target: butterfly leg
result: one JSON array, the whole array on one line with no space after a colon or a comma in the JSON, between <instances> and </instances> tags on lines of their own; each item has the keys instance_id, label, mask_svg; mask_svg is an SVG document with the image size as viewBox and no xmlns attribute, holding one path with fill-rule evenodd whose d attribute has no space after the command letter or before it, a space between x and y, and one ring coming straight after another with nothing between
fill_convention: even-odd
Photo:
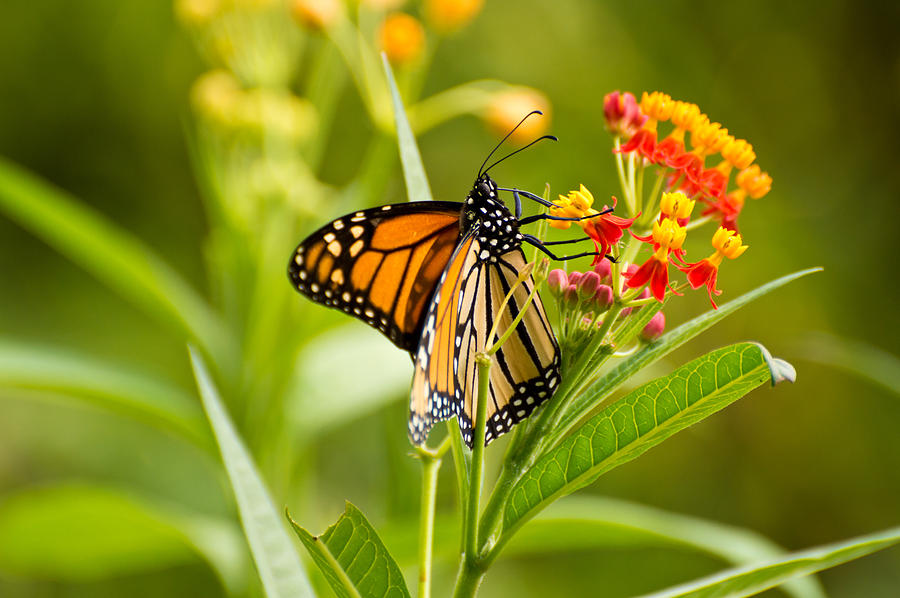
<instances>
[{"instance_id":1,"label":"butterfly leg","mask_svg":"<svg viewBox=\"0 0 900 598\"><path fill-rule=\"evenodd\" d=\"M528 234L523 234L523 240L532 245L544 253L552 259L557 261L561 261L590 256L596 257L602 255L598 252L586 252L578 254L566 256L557 256L546 247L545 244L535 237ZM606 258L615 263L616 259L613 255L605 255ZM549 244L559 244L562 242L550 242Z\"/></svg>"},{"instance_id":2,"label":"butterfly leg","mask_svg":"<svg viewBox=\"0 0 900 598\"><path fill-rule=\"evenodd\" d=\"M519 225L523 225L528 224L542 220L569 221L579 221L588 219L603 215L611 212L613 208L607 208L607 209L596 214L586 215L579 217L571 217L555 216L548 214L539 214L527 217L519 220Z\"/></svg>"},{"instance_id":3,"label":"butterfly leg","mask_svg":"<svg viewBox=\"0 0 900 598\"><path fill-rule=\"evenodd\" d=\"M551 207L560 208L560 206L530 192L513 188L498 188L499 191L507 191L512 192L518 203L518 195L522 196L537 202L547 207Z\"/></svg>"},{"instance_id":4,"label":"butterfly leg","mask_svg":"<svg viewBox=\"0 0 900 598\"><path fill-rule=\"evenodd\" d=\"M575 243L586 241L590 241L590 237L583 237L583 238L555 241L542 241L542 245L559 245Z\"/></svg>"}]
</instances>

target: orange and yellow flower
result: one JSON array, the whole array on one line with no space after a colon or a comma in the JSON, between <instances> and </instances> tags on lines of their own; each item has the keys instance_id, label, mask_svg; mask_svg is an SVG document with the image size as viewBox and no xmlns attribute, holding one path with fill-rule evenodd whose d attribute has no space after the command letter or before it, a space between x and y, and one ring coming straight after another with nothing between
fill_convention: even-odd
<instances>
[{"instance_id":1,"label":"orange and yellow flower","mask_svg":"<svg viewBox=\"0 0 900 598\"><path fill-rule=\"evenodd\" d=\"M611 247L617 244L623 235L623 231L629 228L636 218L623 218L612 214L617 202L614 196L612 208L605 205L603 210L599 212L591 207L594 199L591 193L584 185L580 185L579 190L573 190L567 196L560 195L556 203L559 207L550 208L550 215L574 218L595 215L595 217L578 221L577 222L594 243L598 253L593 262L595 264L601 261L609 252ZM550 226L561 229L568 229L573 221L550 220Z\"/></svg>"},{"instance_id":2,"label":"orange and yellow flower","mask_svg":"<svg viewBox=\"0 0 900 598\"><path fill-rule=\"evenodd\" d=\"M659 220L670 219L676 220L680 226L685 226L690 221L690 217L696 202L690 199L682 192L666 192L662 194L660 202L660 215Z\"/></svg>"},{"instance_id":3,"label":"orange and yellow flower","mask_svg":"<svg viewBox=\"0 0 900 598\"><path fill-rule=\"evenodd\" d=\"M405 64L411 62L423 54L425 43L425 32L421 23L415 18L405 13L399 12L387 16L383 22L379 33L380 47L391 62L395 64Z\"/></svg>"},{"instance_id":4,"label":"orange and yellow flower","mask_svg":"<svg viewBox=\"0 0 900 598\"><path fill-rule=\"evenodd\" d=\"M754 165L756 154L751 144L745 140L735 138L720 123L712 122L695 104L675 100L661 92L644 92L639 107L646 121L617 152L624 153L633 152L648 162L664 168L668 190L681 190L690 198L695 198L707 204L704 215L715 214L726 229L737 230L737 219L746 197L758 198L766 194L771 186L771 178ZM659 123L670 122L674 127L666 137L659 141ZM723 159L713 167L705 167L706 159L718 153ZM738 188L728 192L732 169L740 172L735 179ZM685 139L689 132L691 149L687 150Z\"/></svg>"},{"instance_id":5,"label":"orange and yellow flower","mask_svg":"<svg viewBox=\"0 0 900 598\"><path fill-rule=\"evenodd\" d=\"M654 222L651 235L645 238L635 237L653 244L654 251L648 260L629 276L626 285L631 288L638 288L649 283L649 287L652 294L658 301L662 302L668 287L668 276L669 254L673 253L678 257L683 254L682 246L686 237L686 228L671 218L668 218Z\"/></svg>"},{"instance_id":6,"label":"orange and yellow flower","mask_svg":"<svg viewBox=\"0 0 900 598\"><path fill-rule=\"evenodd\" d=\"M716 284L718 269L724 258L735 259L747 251L748 245L742 245L741 235L724 227L720 227L713 236L712 245L715 251L712 255L695 263L677 267L687 275L688 282L694 290L705 285L707 288L710 301L713 307L718 308L712 296L721 294L720 290L716 289Z\"/></svg>"}]
</instances>

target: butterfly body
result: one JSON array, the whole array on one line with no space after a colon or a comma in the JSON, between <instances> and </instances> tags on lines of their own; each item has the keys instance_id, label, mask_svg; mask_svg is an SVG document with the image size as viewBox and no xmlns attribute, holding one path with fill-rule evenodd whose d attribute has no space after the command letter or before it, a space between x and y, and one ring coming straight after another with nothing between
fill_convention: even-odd
<instances>
[{"instance_id":1,"label":"butterfly body","mask_svg":"<svg viewBox=\"0 0 900 598\"><path fill-rule=\"evenodd\" d=\"M486 173L479 176L463 202L414 202L383 206L346 215L314 232L297 247L287 270L294 287L317 303L341 310L373 326L413 357L414 372L410 396L409 436L414 444L423 444L433 423L457 416L464 441L472 447L475 391L477 387L475 355L493 341L487 337L496 322L498 335L507 330L524 307L535 283L530 277L513 289L519 274L526 265L518 219L499 198L497 185ZM560 351L537 294L501 350L495 354L491 375L485 444L497 438L551 397L559 382ZM507 307L500 311L504 299L512 291Z\"/></svg>"}]
</instances>

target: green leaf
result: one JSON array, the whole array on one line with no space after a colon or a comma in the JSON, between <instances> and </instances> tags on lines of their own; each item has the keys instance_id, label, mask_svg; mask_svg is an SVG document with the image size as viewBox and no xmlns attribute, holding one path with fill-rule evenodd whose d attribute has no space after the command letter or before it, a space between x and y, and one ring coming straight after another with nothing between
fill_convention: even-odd
<instances>
[{"instance_id":1,"label":"green leaf","mask_svg":"<svg viewBox=\"0 0 900 598\"><path fill-rule=\"evenodd\" d=\"M415 138L406 115L402 101L389 63L386 56L382 53L382 60L393 103L394 118L398 145L409 201L425 201L433 198Z\"/></svg>"},{"instance_id":2,"label":"green leaf","mask_svg":"<svg viewBox=\"0 0 900 598\"><path fill-rule=\"evenodd\" d=\"M211 438L204 424L202 411L194 398L178 387L167 382L133 370L123 365L94 360L53 348L22 344L9 340L0 339L0 387L39 391L36 396L53 395L80 399L134 418L145 423L173 431L188 438L204 448L211 448Z\"/></svg>"},{"instance_id":3,"label":"green leaf","mask_svg":"<svg viewBox=\"0 0 900 598\"><path fill-rule=\"evenodd\" d=\"M361 417L408 394L411 366L408 354L401 351L385 348L383 336L374 331L354 323L321 334L308 343L297 358L289 392L290 411L300 438L309 439L348 421ZM346 376L348 364L353 364L354 376Z\"/></svg>"},{"instance_id":4,"label":"green leaf","mask_svg":"<svg viewBox=\"0 0 900 598\"><path fill-rule=\"evenodd\" d=\"M556 499L590 483L604 473L641 455L647 450L679 431L720 410L772 377L765 356L765 349L755 343L739 343L712 352L688 363L669 375L653 381L631 392L590 419L568 437L541 457L521 478L514 487L505 508L503 526L504 535L508 534Z\"/></svg>"},{"instance_id":5,"label":"green leaf","mask_svg":"<svg viewBox=\"0 0 900 598\"><path fill-rule=\"evenodd\" d=\"M14 220L141 308L168 324L172 325L210 350L222 347L227 338L217 317L200 296L169 266L139 240L116 226L65 192L41 180L20 167L0 158L0 208Z\"/></svg>"},{"instance_id":6,"label":"green leaf","mask_svg":"<svg viewBox=\"0 0 900 598\"><path fill-rule=\"evenodd\" d=\"M80 485L64 485L28 489L7 497L0 505L0 570L17 575L73 582L83 582L116 577L142 571L161 569L194 561L200 556L210 563L228 588L237 590L243 585L246 566L243 540L233 523L193 513L178 513L114 489ZM207 540L215 536L215 547Z\"/></svg>"},{"instance_id":7,"label":"green leaf","mask_svg":"<svg viewBox=\"0 0 900 598\"><path fill-rule=\"evenodd\" d=\"M797 552L753 566L740 567L719 573L685 584L645 596L644 598L712 598L723 597L736 598L754 595L790 580L833 567L900 543L900 527L899 527L833 544Z\"/></svg>"},{"instance_id":8,"label":"green leaf","mask_svg":"<svg viewBox=\"0 0 900 598\"><path fill-rule=\"evenodd\" d=\"M571 401L554 432L554 439L565 437L584 415L590 412L601 404L628 379L641 369L657 361L745 305L793 281L818 271L822 268L810 268L781 277L720 306L717 310L711 310L679 326L624 360L604 375L585 392Z\"/></svg>"},{"instance_id":9,"label":"green leaf","mask_svg":"<svg viewBox=\"0 0 900 598\"><path fill-rule=\"evenodd\" d=\"M506 557L522 554L545 554L552 551L569 551L596 547L613 548L625 548L657 546L697 550L735 565L745 565L779 557L787 551L756 532L695 517L670 512L631 502L598 496L574 495L557 501L523 526L505 550ZM797 598L824 598L824 591L814 578L804 578L791 581L783 588L788 594Z\"/></svg>"},{"instance_id":10,"label":"green leaf","mask_svg":"<svg viewBox=\"0 0 900 598\"><path fill-rule=\"evenodd\" d=\"M360 597L406 597L410 596L400 569L371 525L359 509L347 501L344 512L335 524L329 527L321 536L315 537L288 517L295 531L325 576L335 593L341 598Z\"/></svg>"},{"instance_id":11,"label":"green leaf","mask_svg":"<svg viewBox=\"0 0 900 598\"><path fill-rule=\"evenodd\" d=\"M226 471L234 493L241 520L266 596L272 598L307 596L314 595L296 550L275 509L261 476L226 411L201 356L192 346L189 350L194 373L206 413L219 446Z\"/></svg>"}]
</instances>

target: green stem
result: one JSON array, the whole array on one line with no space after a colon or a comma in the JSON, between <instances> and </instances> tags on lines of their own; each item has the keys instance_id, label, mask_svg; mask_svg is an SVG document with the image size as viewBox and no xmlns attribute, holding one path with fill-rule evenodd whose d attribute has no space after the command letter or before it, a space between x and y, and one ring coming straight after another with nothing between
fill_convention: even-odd
<instances>
[{"instance_id":1,"label":"green stem","mask_svg":"<svg viewBox=\"0 0 900 598\"><path fill-rule=\"evenodd\" d=\"M620 184L628 210L628 216L635 216L635 207L634 202L630 194L630 191L626 181L623 156L619 151L620 147L620 139L617 135L614 140L615 148L615 153L614 151L618 176Z\"/></svg>"},{"instance_id":2,"label":"green stem","mask_svg":"<svg viewBox=\"0 0 900 598\"><path fill-rule=\"evenodd\" d=\"M460 569L453 595L454 598L473 598L475 595L483 579L485 572L483 568L477 563L464 560Z\"/></svg>"},{"instance_id":3,"label":"green stem","mask_svg":"<svg viewBox=\"0 0 900 598\"><path fill-rule=\"evenodd\" d=\"M646 213L649 214L654 209L660 194L664 180L668 171L664 168L660 170L650 194L646 206Z\"/></svg>"},{"instance_id":4,"label":"green stem","mask_svg":"<svg viewBox=\"0 0 900 598\"><path fill-rule=\"evenodd\" d=\"M486 416L490 378L491 358L484 353L480 352L475 357L478 370L478 388L475 423L474 428L472 458L469 479L470 483L466 517L467 521L465 539L465 559L470 560L477 559L478 551L478 518L480 507L480 496L483 484L484 464L484 443L486 427Z\"/></svg>"},{"instance_id":5,"label":"green stem","mask_svg":"<svg viewBox=\"0 0 900 598\"><path fill-rule=\"evenodd\" d=\"M643 158L638 163L636 170L636 185L634 193L635 193L635 210L638 211L642 209L643 203L643 192L644 174L645 168Z\"/></svg>"},{"instance_id":6,"label":"green stem","mask_svg":"<svg viewBox=\"0 0 900 598\"><path fill-rule=\"evenodd\" d=\"M447 436L439 447L435 450L419 449L418 454L423 466L422 488L419 539L419 567L418 594L419 598L430 598L431 592L430 582L431 578L435 506L437 483L438 476L443 456L450 447L451 443L451 436Z\"/></svg>"},{"instance_id":7,"label":"green stem","mask_svg":"<svg viewBox=\"0 0 900 598\"><path fill-rule=\"evenodd\" d=\"M483 484L484 466L484 446L487 406L490 380L491 358L483 352L478 352L475 357L478 370L478 389L471 465L469 479L469 492L466 506L464 536L464 548L460 571L453 596L474 596L484 574L484 568L479 559L478 534L480 499Z\"/></svg>"},{"instance_id":8,"label":"green stem","mask_svg":"<svg viewBox=\"0 0 900 598\"><path fill-rule=\"evenodd\" d=\"M691 221L686 225L686 230L690 231L700 227L706 224L712 220L710 216L701 216L701 217Z\"/></svg>"}]
</instances>

